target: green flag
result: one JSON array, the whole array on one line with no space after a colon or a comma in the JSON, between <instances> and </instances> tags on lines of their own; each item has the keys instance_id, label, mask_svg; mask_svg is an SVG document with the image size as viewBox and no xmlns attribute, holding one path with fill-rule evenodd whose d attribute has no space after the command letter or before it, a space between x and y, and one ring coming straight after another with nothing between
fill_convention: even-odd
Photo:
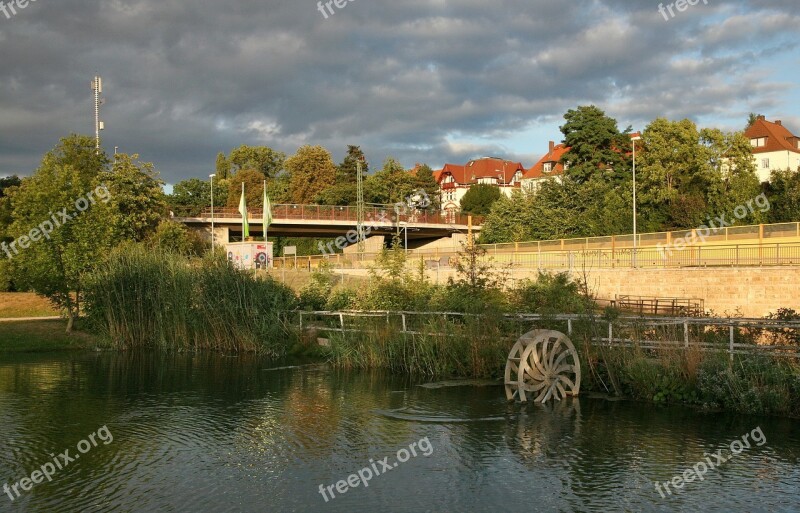
<instances>
[{"instance_id":1,"label":"green flag","mask_svg":"<svg viewBox=\"0 0 800 513\"><path fill-rule=\"evenodd\" d=\"M266 243L267 239L268 226L272 223L273 217L271 211L271 203L267 194L266 185L266 181L264 181L263 204L263 215L262 220L264 232L264 240Z\"/></svg>"},{"instance_id":2,"label":"green flag","mask_svg":"<svg viewBox=\"0 0 800 513\"><path fill-rule=\"evenodd\" d=\"M239 208L239 212L242 216L242 224L243 240L249 237L249 226L245 194L245 190L244 183L242 183L242 193Z\"/></svg>"}]
</instances>

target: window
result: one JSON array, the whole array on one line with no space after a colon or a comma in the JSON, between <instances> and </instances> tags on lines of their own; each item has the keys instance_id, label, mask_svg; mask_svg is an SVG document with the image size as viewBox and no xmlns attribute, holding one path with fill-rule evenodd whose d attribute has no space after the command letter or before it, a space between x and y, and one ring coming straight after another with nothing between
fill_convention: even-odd
<instances>
[{"instance_id":1,"label":"window","mask_svg":"<svg viewBox=\"0 0 800 513\"><path fill-rule=\"evenodd\" d=\"M761 137L759 138L754 138L750 140L751 144L751 146L756 147L762 147L766 145L766 137Z\"/></svg>"},{"instance_id":2,"label":"window","mask_svg":"<svg viewBox=\"0 0 800 513\"><path fill-rule=\"evenodd\" d=\"M762 158L762 168L766 169L770 167L769 164L769 160L768 158L764 158L763 160Z\"/></svg>"},{"instance_id":3,"label":"window","mask_svg":"<svg viewBox=\"0 0 800 513\"><path fill-rule=\"evenodd\" d=\"M552 170L552 162L545 162L543 165L543 172L548 173L550 173Z\"/></svg>"}]
</instances>

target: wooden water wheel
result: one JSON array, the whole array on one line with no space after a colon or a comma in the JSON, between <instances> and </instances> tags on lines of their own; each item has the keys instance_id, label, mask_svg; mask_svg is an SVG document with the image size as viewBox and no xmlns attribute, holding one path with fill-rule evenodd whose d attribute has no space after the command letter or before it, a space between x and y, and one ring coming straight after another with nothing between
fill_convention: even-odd
<instances>
[{"instance_id":1,"label":"wooden water wheel","mask_svg":"<svg viewBox=\"0 0 800 513\"><path fill-rule=\"evenodd\" d=\"M525 403L530 396L534 401L543 403L552 398L559 401L567 396L575 396L579 395L581 372L578 354L569 338L561 332L550 330L532 330L519 338L510 351L505 371L505 388L508 401L517 399Z\"/></svg>"}]
</instances>

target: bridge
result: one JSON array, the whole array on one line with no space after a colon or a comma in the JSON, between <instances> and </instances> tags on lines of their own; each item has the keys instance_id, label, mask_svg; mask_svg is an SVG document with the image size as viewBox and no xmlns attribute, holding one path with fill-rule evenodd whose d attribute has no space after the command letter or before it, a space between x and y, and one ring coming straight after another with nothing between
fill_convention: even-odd
<instances>
[{"instance_id":1,"label":"bridge","mask_svg":"<svg viewBox=\"0 0 800 513\"><path fill-rule=\"evenodd\" d=\"M366 236L391 236L399 232L408 242L410 248L452 236L459 233L466 234L469 229L469 218L465 215L409 209L397 212L394 205L365 207L364 228ZM343 237L357 228L357 209L352 206L302 205L296 204L277 204L272 207L273 222L268 228L268 236L327 238ZM237 208L221 207L213 210L214 237L216 241L224 243L242 240L242 217ZM200 232L209 240L211 239L212 209L207 209L197 216L173 217L174 220ZM251 236L263 237L262 209L248 209L248 216ZM478 219L472 230L481 231Z\"/></svg>"}]
</instances>

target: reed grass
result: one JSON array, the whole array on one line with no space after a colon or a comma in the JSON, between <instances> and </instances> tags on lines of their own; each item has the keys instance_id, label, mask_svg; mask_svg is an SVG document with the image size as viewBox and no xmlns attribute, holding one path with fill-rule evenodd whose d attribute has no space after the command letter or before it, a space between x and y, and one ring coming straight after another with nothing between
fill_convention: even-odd
<instances>
[{"instance_id":1,"label":"reed grass","mask_svg":"<svg viewBox=\"0 0 800 513\"><path fill-rule=\"evenodd\" d=\"M184 257L167 252L149 250L133 244L115 251L86 281L85 290L86 312L93 325L103 333L116 349L153 348L168 350L190 350L209 349L231 352L256 351L278 356L286 352L292 340L292 332L285 321L285 312L292 309L295 301L293 292L270 278L257 279L228 265L223 258L213 257L191 263Z\"/></svg>"}]
</instances>

